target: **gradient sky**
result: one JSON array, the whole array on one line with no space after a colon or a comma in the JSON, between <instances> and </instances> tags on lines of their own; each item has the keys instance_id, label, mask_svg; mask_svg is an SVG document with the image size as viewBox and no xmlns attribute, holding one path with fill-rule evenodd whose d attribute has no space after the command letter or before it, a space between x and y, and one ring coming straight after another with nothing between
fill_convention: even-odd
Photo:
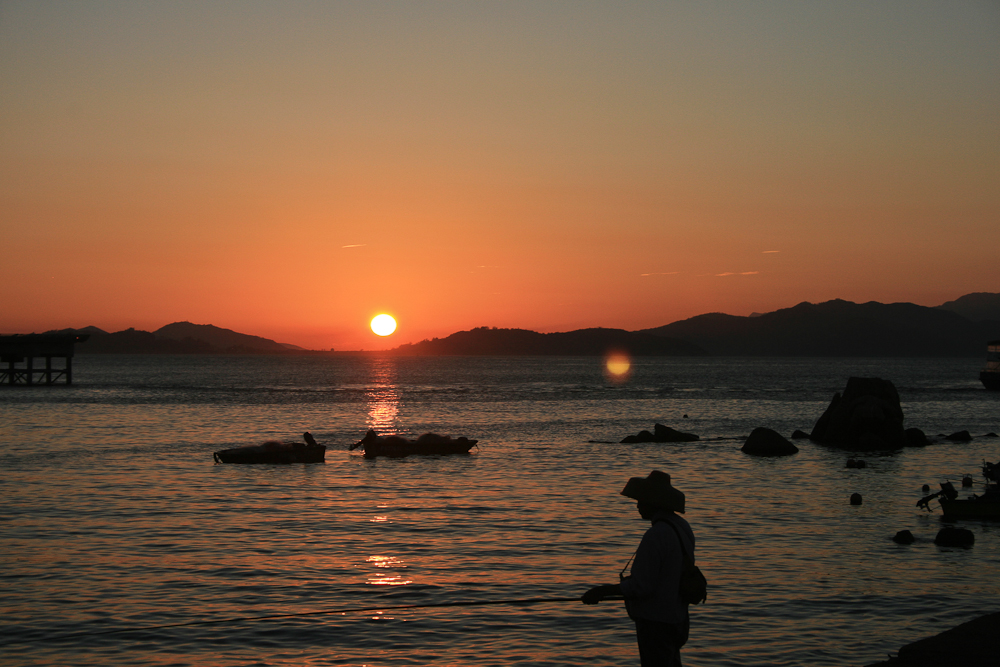
<instances>
[{"instance_id":1,"label":"gradient sky","mask_svg":"<svg viewBox=\"0 0 1000 667\"><path fill-rule=\"evenodd\" d=\"M560 332L594 325L641 330L714 310L740 315L836 298L937 305L972 291L1000 291L1000 3L987 1L779 2L32 2L0 2L0 331L7 333L89 326L154 330L173 321L209 323L315 349L378 349L483 325ZM370 317L391 312L401 324L395 336L380 340L367 329Z\"/></svg>"}]
</instances>

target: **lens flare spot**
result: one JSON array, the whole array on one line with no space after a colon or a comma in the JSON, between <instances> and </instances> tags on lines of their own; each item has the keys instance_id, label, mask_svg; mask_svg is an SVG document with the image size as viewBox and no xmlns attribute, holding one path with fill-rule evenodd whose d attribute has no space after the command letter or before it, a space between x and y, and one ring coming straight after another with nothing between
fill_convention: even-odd
<instances>
[{"instance_id":1,"label":"lens flare spot","mask_svg":"<svg viewBox=\"0 0 1000 667\"><path fill-rule=\"evenodd\" d=\"M629 377L631 370L631 361L629 355L623 352L615 351L608 354L605 359L605 373L609 380L616 382L623 382Z\"/></svg>"},{"instance_id":2,"label":"lens flare spot","mask_svg":"<svg viewBox=\"0 0 1000 667\"><path fill-rule=\"evenodd\" d=\"M372 319L370 325L373 332L380 336L390 336L396 329L397 325L396 321L391 315L385 314L379 314Z\"/></svg>"}]
</instances>

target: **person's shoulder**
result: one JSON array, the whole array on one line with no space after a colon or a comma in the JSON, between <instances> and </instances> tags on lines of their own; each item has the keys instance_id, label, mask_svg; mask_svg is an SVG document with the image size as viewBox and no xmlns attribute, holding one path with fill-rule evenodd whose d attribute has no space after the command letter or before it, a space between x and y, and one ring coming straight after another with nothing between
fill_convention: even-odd
<instances>
[{"instance_id":1,"label":"person's shoulder","mask_svg":"<svg viewBox=\"0 0 1000 667\"><path fill-rule=\"evenodd\" d=\"M656 522L656 525L662 525L664 530L673 532L675 528L685 533L693 539L694 534L692 528L685 518L675 513L670 513L666 515Z\"/></svg>"}]
</instances>

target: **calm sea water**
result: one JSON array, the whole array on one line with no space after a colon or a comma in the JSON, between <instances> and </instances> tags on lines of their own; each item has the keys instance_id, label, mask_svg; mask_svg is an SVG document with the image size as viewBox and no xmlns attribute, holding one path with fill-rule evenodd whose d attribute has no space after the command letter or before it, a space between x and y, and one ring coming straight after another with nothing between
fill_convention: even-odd
<instances>
[{"instance_id":1,"label":"calm sea water","mask_svg":"<svg viewBox=\"0 0 1000 667\"><path fill-rule=\"evenodd\" d=\"M605 380L599 358L168 357L83 357L76 357L74 387L0 389L0 661L7 665L637 665L632 626L620 603L396 609L399 605L577 596L592 584L613 583L647 526L619 491L629 477L666 469L687 496L688 518L698 537L697 557L710 582L709 603L692 608L692 634L682 653L686 665L865 665L908 643L999 608L1000 524L968 523L977 540L969 550L933 546L941 515L915 509L921 486L980 472L982 460L1000 461L1000 440L991 437L867 457L867 469L846 469L847 454L803 441L796 456L770 460L743 455L741 438L757 426L807 431L851 375L890 378L901 394L907 423L933 435L967 429L978 436L1000 430L1000 394L982 390L976 360L640 359L624 385ZM471 456L367 460L346 448L369 428L412 435L430 431L481 440ZM306 429L329 447L326 464L279 466L214 465L212 451L276 438L295 441ZM77 634L233 617L289 614L358 607L376 610L86 636ZM627 445L616 442L657 422L702 436L697 443ZM900 529L912 530L918 543L901 547L890 539ZM864 495L863 506L848 504L854 491Z\"/></svg>"}]
</instances>

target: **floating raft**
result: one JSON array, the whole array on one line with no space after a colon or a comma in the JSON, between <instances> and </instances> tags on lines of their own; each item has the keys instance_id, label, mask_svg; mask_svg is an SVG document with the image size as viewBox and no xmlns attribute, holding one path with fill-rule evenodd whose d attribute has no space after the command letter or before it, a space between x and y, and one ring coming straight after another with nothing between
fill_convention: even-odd
<instances>
[{"instance_id":1,"label":"floating raft","mask_svg":"<svg viewBox=\"0 0 1000 667\"><path fill-rule=\"evenodd\" d=\"M434 455L469 454L472 447L477 445L478 440L470 439L465 437L453 438L430 433L425 434L414 440L410 440L397 436L380 436L373 430L369 430L364 438L349 449L363 448L365 457L370 459L382 456L397 458L413 455Z\"/></svg>"},{"instance_id":2,"label":"floating raft","mask_svg":"<svg viewBox=\"0 0 1000 667\"><path fill-rule=\"evenodd\" d=\"M305 442L289 442L269 441L260 445L235 448L218 451L213 454L216 463L240 464L281 464L304 463L320 463L325 461L326 446L318 444L307 431L303 436Z\"/></svg>"}]
</instances>

